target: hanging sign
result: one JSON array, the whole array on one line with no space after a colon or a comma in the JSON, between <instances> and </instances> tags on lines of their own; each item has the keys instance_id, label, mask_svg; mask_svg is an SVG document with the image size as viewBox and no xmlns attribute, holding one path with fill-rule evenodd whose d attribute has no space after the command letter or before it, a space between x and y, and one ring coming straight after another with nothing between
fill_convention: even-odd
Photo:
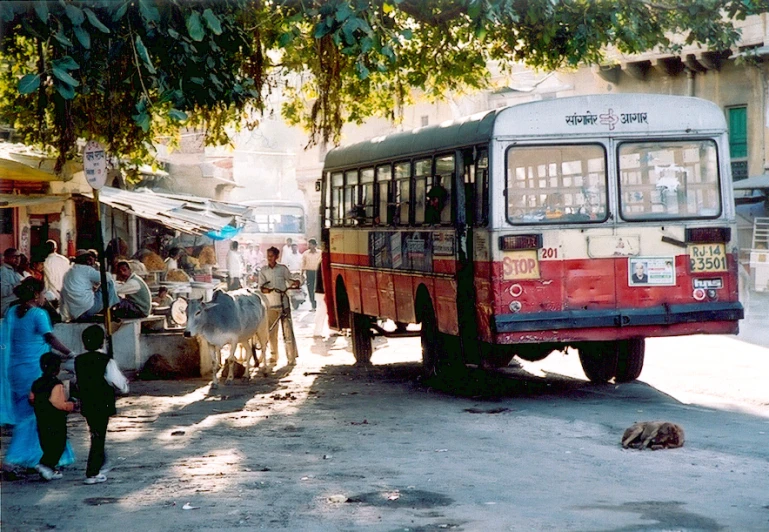
<instances>
[{"instance_id":1,"label":"hanging sign","mask_svg":"<svg viewBox=\"0 0 769 532\"><path fill-rule=\"evenodd\" d=\"M107 177L106 153L102 145L95 141L88 141L85 147L83 155L83 161L86 180L93 189L99 190L105 185Z\"/></svg>"}]
</instances>

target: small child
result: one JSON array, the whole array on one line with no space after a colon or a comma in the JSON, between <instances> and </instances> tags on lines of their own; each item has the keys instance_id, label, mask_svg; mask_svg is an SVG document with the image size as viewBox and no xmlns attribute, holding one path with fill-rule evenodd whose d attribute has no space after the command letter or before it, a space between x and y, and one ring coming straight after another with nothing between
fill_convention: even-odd
<instances>
[{"instance_id":1,"label":"small child","mask_svg":"<svg viewBox=\"0 0 769 532\"><path fill-rule=\"evenodd\" d=\"M75 407L74 403L67 400L63 384L58 378L62 361L58 355L49 352L43 354L40 359L40 365L43 375L32 383L29 399L34 408L39 439L43 454L39 464L35 468L43 479L47 481L61 479L63 475L56 467L65 449L67 441L66 417L68 413L73 411Z\"/></svg>"},{"instance_id":2,"label":"small child","mask_svg":"<svg viewBox=\"0 0 769 532\"><path fill-rule=\"evenodd\" d=\"M162 285L158 290L157 295L153 298L152 302L159 307L170 307L174 300L172 296L168 292L168 288Z\"/></svg>"},{"instance_id":3,"label":"small child","mask_svg":"<svg viewBox=\"0 0 769 532\"><path fill-rule=\"evenodd\" d=\"M105 375L108 365L114 363L108 354L98 351L103 345L105 337L104 330L98 325L92 325L84 330L81 337L87 351L75 358L75 369L81 404L81 411L86 420L90 430L91 442L87 463L85 484L95 484L107 481L106 473L111 469L105 454L105 443L109 417L116 414L114 384L125 393L129 390L127 382L119 371L116 381L108 381Z\"/></svg>"}]
</instances>

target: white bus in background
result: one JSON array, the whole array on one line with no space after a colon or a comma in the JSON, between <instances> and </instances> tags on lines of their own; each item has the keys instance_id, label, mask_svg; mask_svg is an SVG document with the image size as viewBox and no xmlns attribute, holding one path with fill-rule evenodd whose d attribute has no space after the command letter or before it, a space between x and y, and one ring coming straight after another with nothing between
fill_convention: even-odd
<instances>
[{"instance_id":1,"label":"white bus in background","mask_svg":"<svg viewBox=\"0 0 769 532\"><path fill-rule=\"evenodd\" d=\"M252 208L248 220L243 229L235 239L241 242L247 242L260 245L261 251L266 255L267 249L272 246L281 250L286 243L287 238L298 244L300 252L306 250L306 212L303 204L285 200L251 200L240 202L240 204Z\"/></svg>"}]
</instances>

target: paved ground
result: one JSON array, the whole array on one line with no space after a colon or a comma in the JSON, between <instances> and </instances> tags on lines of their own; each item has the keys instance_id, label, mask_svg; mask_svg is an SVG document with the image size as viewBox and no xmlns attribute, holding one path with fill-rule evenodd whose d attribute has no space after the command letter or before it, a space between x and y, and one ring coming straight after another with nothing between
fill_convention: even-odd
<instances>
[{"instance_id":1,"label":"paved ground","mask_svg":"<svg viewBox=\"0 0 769 532\"><path fill-rule=\"evenodd\" d=\"M121 398L108 435L108 448L117 467L104 485L83 486L87 439L85 423L77 414L70 417L70 436L79 460L60 480L44 484L34 476L2 485L2 530L186 531L195 530L426 531L567 530L769 530L769 501L765 484L769 467L769 396L764 381L769 367L769 350L728 337L650 340L646 367L639 382L620 386L587 384L574 355L554 355L542 362L491 375L473 371L462 389L449 395L420 381L418 339L376 340L372 368L353 368L348 338L313 339L312 314L301 310L297 315L301 357L296 368L279 367L274 376L209 391L208 380L133 382L130 396ZM683 450L644 452L622 450L618 441L624 429L639 419L666 419L682 423L688 434Z\"/></svg>"}]
</instances>

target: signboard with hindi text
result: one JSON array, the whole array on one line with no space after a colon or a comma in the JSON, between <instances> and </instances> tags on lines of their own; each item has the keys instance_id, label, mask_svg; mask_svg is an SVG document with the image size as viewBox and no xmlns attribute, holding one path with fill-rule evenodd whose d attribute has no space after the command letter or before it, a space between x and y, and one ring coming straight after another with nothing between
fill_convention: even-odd
<instances>
[{"instance_id":1,"label":"signboard with hindi text","mask_svg":"<svg viewBox=\"0 0 769 532\"><path fill-rule=\"evenodd\" d=\"M103 146L99 143L95 141L88 141L85 147L83 155L83 163L86 180L93 189L99 190L105 185L107 177L106 153Z\"/></svg>"}]
</instances>

